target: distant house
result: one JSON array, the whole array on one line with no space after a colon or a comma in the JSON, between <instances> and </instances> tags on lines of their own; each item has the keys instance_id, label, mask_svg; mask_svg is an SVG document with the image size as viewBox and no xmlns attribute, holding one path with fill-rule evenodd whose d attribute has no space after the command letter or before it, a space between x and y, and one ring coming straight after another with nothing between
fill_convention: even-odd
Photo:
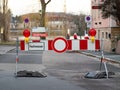
<instances>
[{"instance_id":1,"label":"distant house","mask_svg":"<svg viewBox=\"0 0 120 90\"><path fill-rule=\"evenodd\" d=\"M97 32L96 37L98 39L103 39L104 41L104 50L110 52L111 52L116 48L117 38L119 35L120 37L120 27L117 25L115 20L110 17L111 18L103 19L102 16L101 12L101 8L102 7L98 6L104 2L104 0L91 0L91 7L92 21L92 27L96 29Z\"/></svg>"},{"instance_id":2,"label":"distant house","mask_svg":"<svg viewBox=\"0 0 120 90\"><path fill-rule=\"evenodd\" d=\"M59 36L60 35L65 36L68 32L68 28L70 30L70 34L73 34L75 31L76 33L77 27L74 23L75 22L71 21L71 17L72 19L71 15L63 13L64 12L54 13L56 12L51 12L50 14L50 12L46 14L47 21L46 19L47 22L46 25L49 31L49 35Z\"/></svg>"}]
</instances>

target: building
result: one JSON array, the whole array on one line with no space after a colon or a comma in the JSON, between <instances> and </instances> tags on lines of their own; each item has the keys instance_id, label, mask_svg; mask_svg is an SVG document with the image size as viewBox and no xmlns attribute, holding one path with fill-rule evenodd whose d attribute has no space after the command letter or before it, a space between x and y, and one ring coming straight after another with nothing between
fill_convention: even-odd
<instances>
[{"instance_id":1,"label":"building","mask_svg":"<svg viewBox=\"0 0 120 90\"><path fill-rule=\"evenodd\" d=\"M77 31L77 27L71 19L73 18L70 14L66 14L62 12L48 12L50 13L46 13L46 27L47 27L49 32L48 33L49 35L54 36L66 36L68 32L68 28L70 30L70 34L72 35L74 34L72 33Z\"/></svg>"},{"instance_id":2,"label":"building","mask_svg":"<svg viewBox=\"0 0 120 90\"><path fill-rule=\"evenodd\" d=\"M103 39L104 41L104 51L111 52L116 48L117 41L117 37L120 36L120 27L119 27L114 19L112 19L112 17L105 19L102 18L101 9L101 8L100 4L104 3L104 0L91 0L91 8L92 22L92 28L95 28L97 32L96 37L96 39Z\"/></svg>"}]
</instances>

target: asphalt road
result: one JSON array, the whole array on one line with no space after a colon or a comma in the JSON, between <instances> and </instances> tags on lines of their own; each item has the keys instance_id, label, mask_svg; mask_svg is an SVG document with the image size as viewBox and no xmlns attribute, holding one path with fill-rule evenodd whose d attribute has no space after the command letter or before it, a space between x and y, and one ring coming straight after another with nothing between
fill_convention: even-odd
<instances>
[{"instance_id":1,"label":"asphalt road","mask_svg":"<svg viewBox=\"0 0 120 90\"><path fill-rule=\"evenodd\" d=\"M27 77L15 77L15 66L16 54L16 50L13 50L3 55L0 55L0 90L86 90L82 88L75 85L71 84L67 81L64 81L52 76L48 75L47 76L46 78ZM43 69L45 69L45 67L42 63L44 62L42 62L43 60L43 56L47 57L45 56L47 55L44 55L43 51L28 51L30 52L24 51L19 51L19 58L18 67L18 71L25 70L32 71L36 71L43 72Z\"/></svg>"},{"instance_id":2,"label":"asphalt road","mask_svg":"<svg viewBox=\"0 0 120 90\"><path fill-rule=\"evenodd\" d=\"M86 73L91 71L95 71L99 70L100 63L99 59L87 56L77 53L65 53L59 54L52 52L44 52L45 55L47 55L43 57L43 64L44 64L46 68L46 72L50 75L58 78L62 80L69 81L69 82L74 84L87 90L120 90L120 67L114 66L107 63L108 71L111 71L115 73L116 74L107 79L106 78L98 79L90 79L84 78L84 77ZM103 64L102 66L102 70L104 70Z\"/></svg>"},{"instance_id":3,"label":"asphalt road","mask_svg":"<svg viewBox=\"0 0 120 90\"><path fill-rule=\"evenodd\" d=\"M87 72L99 70L100 61L98 59L91 57L86 56L78 53L63 53L59 54L52 51L47 52L49 51L42 52L38 51L31 51L27 52L23 51L19 51L19 59L18 70L25 70L23 69L29 70L42 71L46 73L48 77L44 78L28 78L30 77L24 78L26 77L20 78L16 78L14 77L15 67L15 50L9 52L8 53L0 56L0 90L120 90L120 67L118 67L111 65L107 64L108 68L108 70L113 71L117 74L108 79L105 78L101 79L90 79L84 78L84 76ZM104 67L102 67L102 70L104 70Z\"/></svg>"},{"instance_id":4,"label":"asphalt road","mask_svg":"<svg viewBox=\"0 0 120 90\"><path fill-rule=\"evenodd\" d=\"M41 51L19 51L18 53L19 63L24 64L42 64L42 58L43 52ZM0 56L0 63L15 63L16 59L16 50L15 49L11 51L10 51L7 53Z\"/></svg>"}]
</instances>

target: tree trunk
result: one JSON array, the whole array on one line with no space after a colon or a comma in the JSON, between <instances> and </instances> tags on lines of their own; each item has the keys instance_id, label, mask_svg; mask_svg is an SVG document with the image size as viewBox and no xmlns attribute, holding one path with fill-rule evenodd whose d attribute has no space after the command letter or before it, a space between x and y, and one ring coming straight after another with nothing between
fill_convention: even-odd
<instances>
[{"instance_id":1,"label":"tree trunk","mask_svg":"<svg viewBox=\"0 0 120 90\"><path fill-rule=\"evenodd\" d=\"M42 11L40 19L40 25L41 27L45 27L45 15L46 9L46 5L42 5Z\"/></svg>"},{"instance_id":2,"label":"tree trunk","mask_svg":"<svg viewBox=\"0 0 120 90\"><path fill-rule=\"evenodd\" d=\"M41 4L42 11L41 9L41 11L40 24L41 27L45 27L45 19L46 7L49 2L51 2L51 0L48 0L46 3L45 0L40 0Z\"/></svg>"},{"instance_id":3,"label":"tree trunk","mask_svg":"<svg viewBox=\"0 0 120 90\"><path fill-rule=\"evenodd\" d=\"M3 32L2 36L1 41L5 41L3 42L8 41L9 41L9 36L10 22L10 14L11 14L9 9L8 11L8 0L2 0L1 8L1 12L3 20L1 22L1 27L3 28Z\"/></svg>"},{"instance_id":4,"label":"tree trunk","mask_svg":"<svg viewBox=\"0 0 120 90\"><path fill-rule=\"evenodd\" d=\"M6 41L4 42L9 41L9 36L10 24L10 15L8 11L5 15L4 24L4 28L3 37L3 41Z\"/></svg>"}]
</instances>

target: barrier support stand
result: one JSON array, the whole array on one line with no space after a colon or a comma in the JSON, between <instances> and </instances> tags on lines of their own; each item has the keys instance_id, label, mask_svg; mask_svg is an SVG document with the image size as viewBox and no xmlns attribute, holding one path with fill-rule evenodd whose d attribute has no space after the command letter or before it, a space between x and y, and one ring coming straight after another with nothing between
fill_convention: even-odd
<instances>
[{"instance_id":1,"label":"barrier support stand","mask_svg":"<svg viewBox=\"0 0 120 90\"><path fill-rule=\"evenodd\" d=\"M16 63L15 74L17 77L18 65L18 60L19 62L18 53L19 46L18 48L19 44L19 41L17 36L16 41Z\"/></svg>"},{"instance_id":2,"label":"barrier support stand","mask_svg":"<svg viewBox=\"0 0 120 90\"><path fill-rule=\"evenodd\" d=\"M109 78L108 69L106 63L106 61L104 61L104 51L103 50L104 46L103 48L104 44L103 39L101 39L101 52L102 56L101 54L102 57L101 58L100 69L101 71L102 63L103 62L106 74L107 78L106 76L107 80Z\"/></svg>"}]
</instances>

